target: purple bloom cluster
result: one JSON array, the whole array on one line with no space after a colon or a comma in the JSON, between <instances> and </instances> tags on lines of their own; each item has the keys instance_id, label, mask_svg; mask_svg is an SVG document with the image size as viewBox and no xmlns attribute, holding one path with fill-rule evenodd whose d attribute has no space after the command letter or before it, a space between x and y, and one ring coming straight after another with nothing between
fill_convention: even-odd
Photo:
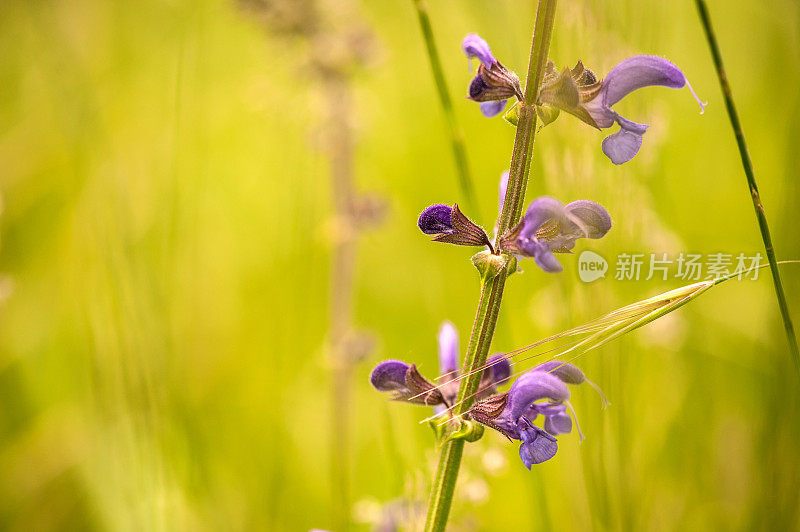
<instances>
[{"instance_id":1,"label":"purple bloom cluster","mask_svg":"<svg viewBox=\"0 0 800 532\"><path fill-rule=\"evenodd\" d=\"M649 126L632 121L618 114L612 107L630 93L647 86L661 86L678 89L687 86L703 112L705 105L697 96L682 71L675 65L666 59L650 55L637 55L624 60L615 66L602 81L598 81L596 76L579 62L572 70L567 69L560 74L555 71L555 67L550 62L540 90L537 110L546 124L554 120L560 110L573 114L592 126L601 129L611 128L615 123L621 127L617 132L606 137L602 143L602 152L615 164L621 164L630 160L636 155L641 147L644 133ZM493 55L487 42L476 34L469 34L462 40L462 48L466 56L478 58L481 62L478 73L469 84L469 98L479 102L484 115L491 118L503 110L509 97L516 96L521 100L521 90L512 83L517 76L501 65ZM498 85L505 87L505 91L497 90Z\"/></svg>"},{"instance_id":2,"label":"purple bloom cluster","mask_svg":"<svg viewBox=\"0 0 800 532\"><path fill-rule=\"evenodd\" d=\"M555 360L551 360L538 366L518 377L507 393L476 403L470 410L471 416L476 420L500 432L509 438L522 441L519 452L523 463L528 467L548 460L556 454L557 444L555 436L570 433L572 429L572 419L566 411L570 394L567 385L577 385L587 381L582 371L574 365ZM544 417L543 428L538 427L533 423L539 415Z\"/></svg>"},{"instance_id":3,"label":"purple bloom cluster","mask_svg":"<svg viewBox=\"0 0 800 532\"><path fill-rule=\"evenodd\" d=\"M577 239L582 238L599 239L609 231L612 225L610 216L602 206L595 202L587 200L578 200L565 205L555 198L549 197L540 197L532 202L527 209L522 222L509 234L504 237L501 247L519 256L532 257L540 268L549 273L560 273L563 269L553 253L568 253L575 245Z\"/></svg>"},{"instance_id":4,"label":"purple bloom cluster","mask_svg":"<svg viewBox=\"0 0 800 532\"><path fill-rule=\"evenodd\" d=\"M705 105L697 96L683 73L677 66L665 59L650 55L639 55L624 60L615 66L603 81L601 89L594 98L583 105L599 128L610 128L615 122L621 127L617 132L605 138L602 143L603 153L615 164L621 164L630 160L637 154L642 144L643 135L649 126L626 119L611 108L630 93L647 86L661 86L677 89L687 86L703 112Z\"/></svg>"},{"instance_id":5,"label":"purple bloom cluster","mask_svg":"<svg viewBox=\"0 0 800 532\"><path fill-rule=\"evenodd\" d=\"M535 200L529 205L521 222L513 229L499 238L498 251L505 251L520 257L531 257L540 268L549 273L561 272L563 268L555 257L554 253L570 253L579 238L600 239L611 229L612 222L608 212L598 203L588 200L578 200L565 205L555 198L545 196ZM461 213L446 205L434 204L424 210L419 217L418 226L423 233L438 235L434 240L453 244L478 246L491 244L484 231L464 217ZM501 211L507 186L508 172L501 174L499 189Z\"/></svg>"},{"instance_id":6,"label":"purple bloom cluster","mask_svg":"<svg viewBox=\"0 0 800 532\"><path fill-rule=\"evenodd\" d=\"M507 393L497 394L497 386L511 378L511 365L505 356L495 355L488 361L482 377L478 400L468 412L467 416L501 433L512 440L521 440L519 454L526 467L549 460L557 451L557 436L572 432L573 422L567 410L570 393L567 385L578 385L587 381L582 371L574 365L555 360L548 361L519 376ZM421 405L433 406L437 414L444 415L455 400L458 388L458 336L454 326L446 321L442 326L438 335L440 370L443 383L437 387L425 380L421 386L420 377L414 366L397 360L388 360L376 365L370 377L371 384L379 391L391 393L393 399ZM543 419L541 428L534 423L540 415Z\"/></svg>"},{"instance_id":7,"label":"purple bloom cluster","mask_svg":"<svg viewBox=\"0 0 800 532\"><path fill-rule=\"evenodd\" d=\"M436 386L422 377L416 369L415 365L396 360L383 361L375 367L370 376L370 382L378 391L391 393L393 399L411 403L432 406L440 413L452 406L458 392L458 333L452 323L447 321L442 324L438 336L439 358L441 385ZM481 382L481 390L478 397L486 397L496 393L496 386L506 381L511 376L511 368L508 360L497 354L489 359L483 372Z\"/></svg>"},{"instance_id":8,"label":"purple bloom cluster","mask_svg":"<svg viewBox=\"0 0 800 532\"><path fill-rule=\"evenodd\" d=\"M555 198L544 196L532 201L517 225L490 240L486 232L461 212L457 205L434 204L424 210L418 218L418 227L423 233L434 236L435 241L460 245L489 247L474 256L473 260L482 276L507 268L507 273L515 270L512 255L518 258L531 257L544 272L555 273L564 270L554 254L571 252L580 238L597 239L604 237L612 227L612 220L605 208L593 201L579 200L564 204ZM572 364L555 360L548 361L520 375L506 393L499 393L497 387L511 378L511 366L506 356L496 355L487 360L475 402L463 417L487 426L520 443L519 454L527 469L552 458L557 452L557 436L572 432L574 412L569 402L571 386L589 383L581 370ZM602 152L616 165L632 159L639 151L648 125L630 121L612 108L632 92L647 86L660 86L677 89L687 86L703 110L705 104L698 99L682 71L667 59L649 55L640 55L626 59L615 66L603 80L579 63L558 73L552 61L547 63L535 103L537 114L544 125L551 123L563 111L598 129L607 129L619 124L619 130L602 140ZM415 365L396 360L386 360L375 367L370 377L373 386L397 400L434 407L438 415L447 417L457 397L459 376L457 332L452 324L444 322L438 336L441 385L435 385L420 374ZM498 61L487 42L476 34L469 34L462 40L462 49L468 58L478 59L480 64L468 87L468 98L479 103L481 111L487 118L499 114L511 98L523 99L518 76ZM502 212L509 177L507 172L501 177L499 207ZM506 115L513 124L513 112ZM541 415L540 425L534 424Z\"/></svg>"},{"instance_id":9,"label":"purple bloom cluster","mask_svg":"<svg viewBox=\"0 0 800 532\"><path fill-rule=\"evenodd\" d=\"M476 58L480 60L480 65L477 73L470 83L468 90L468 97L479 103L481 112L487 117L492 117L500 113L504 108L509 98L513 97L522 98L522 93L517 75L504 67L493 55L487 42L476 34L469 34L462 40L462 49L469 59Z\"/></svg>"}]
</instances>

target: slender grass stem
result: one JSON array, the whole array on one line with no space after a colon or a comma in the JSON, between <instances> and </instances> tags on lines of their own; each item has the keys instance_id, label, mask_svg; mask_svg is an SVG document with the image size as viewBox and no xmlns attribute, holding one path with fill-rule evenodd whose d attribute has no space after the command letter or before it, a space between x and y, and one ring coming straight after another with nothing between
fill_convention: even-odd
<instances>
[{"instance_id":1,"label":"slender grass stem","mask_svg":"<svg viewBox=\"0 0 800 532\"><path fill-rule=\"evenodd\" d=\"M800 376L800 353L777 263L771 236L764 208L762 204L754 174L752 163L725 70L722 58L706 5L705 0L696 0L696 4L714 62L729 117L739 150L753 205L765 248L768 261L790 351L796 370Z\"/></svg>"},{"instance_id":2,"label":"slender grass stem","mask_svg":"<svg viewBox=\"0 0 800 532\"><path fill-rule=\"evenodd\" d=\"M467 158L463 132L457 122L451 97L446 82L441 62L436 45L426 3L422 0L413 0L416 9L430 64L439 97L440 104L445 118L451 142L460 188L470 210L475 217L479 217L478 208L468 163Z\"/></svg>"},{"instance_id":3,"label":"slender grass stem","mask_svg":"<svg viewBox=\"0 0 800 532\"><path fill-rule=\"evenodd\" d=\"M335 514L336 530L347 530L350 526L349 446L350 420L347 414L350 410L350 386L353 362L349 353L343 349L348 334L352 326L352 299L355 268L356 236L352 221L352 205L355 193L352 176L353 147L352 130L349 119L351 96L347 81L338 76L328 76L325 80L331 114L327 129L329 140L330 173L333 199L333 208L336 224L344 227L337 234L332 254L331 289L329 312L329 351L332 369L331 408L331 493Z\"/></svg>"},{"instance_id":4,"label":"slender grass stem","mask_svg":"<svg viewBox=\"0 0 800 532\"><path fill-rule=\"evenodd\" d=\"M510 167L509 181L499 225L500 236L518 220L521 213L528 177L537 120L535 106L548 55L556 7L556 0L540 0L537 11L524 100L519 103L520 112ZM495 329L507 275L508 260L505 267L494 277L483 281L478 308L472 330L463 369L464 374L470 375L461 381L453 415L458 416L469 410L480 383L480 372L472 370L485 364ZM464 440L450 440L443 445L437 470L433 483L425 531L441 531L445 529L459 472Z\"/></svg>"}]
</instances>

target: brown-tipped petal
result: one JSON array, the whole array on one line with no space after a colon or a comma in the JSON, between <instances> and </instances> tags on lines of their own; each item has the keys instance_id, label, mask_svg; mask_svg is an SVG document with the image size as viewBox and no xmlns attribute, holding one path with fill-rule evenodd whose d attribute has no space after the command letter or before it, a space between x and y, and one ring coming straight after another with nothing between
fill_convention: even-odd
<instances>
[{"instance_id":1,"label":"brown-tipped petal","mask_svg":"<svg viewBox=\"0 0 800 532\"><path fill-rule=\"evenodd\" d=\"M471 417L480 423L498 431L510 439L519 439L518 432L514 430L510 427L506 427L505 424L499 424L495 421L502 413L507 405L508 393L503 393L475 403L468 412Z\"/></svg>"},{"instance_id":2,"label":"brown-tipped petal","mask_svg":"<svg viewBox=\"0 0 800 532\"><path fill-rule=\"evenodd\" d=\"M433 239L435 241L460 245L479 246L490 245L491 243L484 230L466 217L460 210L457 204L453 204L451 217L452 223L452 231L439 235Z\"/></svg>"},{"instance_id":3,"label":"brown-tipped petal","mask_svg":"<svg viewBox=\"0 0 800 532\"><path fill-rule=\"evenodd\" d=\"M441 391L423 377L418 371L413 363L407 370L405 376L405 382L408 389L409 395L397 398L416 404L421 404L431 406L445 404Z\"/></svg>"}]
</instances>

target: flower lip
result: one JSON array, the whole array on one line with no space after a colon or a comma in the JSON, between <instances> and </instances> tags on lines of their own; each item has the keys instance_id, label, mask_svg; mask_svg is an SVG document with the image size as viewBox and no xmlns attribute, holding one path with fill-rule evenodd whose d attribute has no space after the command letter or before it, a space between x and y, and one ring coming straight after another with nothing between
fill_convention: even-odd
<instances>
[{"instance_id":1,"label":"flower lip","mask_svg":"<svg viewBox=\"0 0 800 532\"><path fill-rule=\"evenodd\" d=\"M504 98L503 100L480 102L479 105L481 112L485 117L490 118L495 116L502 112L506 105L508 100Z\"/></svg>"},{"instance_id":2,"label":"flower lip","mask_svg":"<svg viewBox=\"0 0 800 532\"><path fill-rule=\"evenodd\" d=\"M545 417L544 427L545 431L554 436L571 433L572 427L572 418L565 412L559 412Z\"/></svg>"},{"instance_id":3,"label":"flower lip","mask_svg":"<svg viewBox=\"0 0 800 532\"><path fill-rule=\"evenodd\" d=\"M541 429L535 426L528 420L523 420L526 426L520 431L520 435L523 442L520 446L519 453L524 465L530 470L532 465L544 462L552 458L557 453L557 442L555 438Z\"/></svg>"},{"instance_id":4,"label":"flower lip","mask_svg":"<svg viewBox=\"0 0 800 532\"><path fill-rule=\"evenodd\" d=\"M602 151L611 161L614 165L620 165L633 159L641 148L643 141L643 136L621 127L618 131L604 138L601 144Z\"/></svg>"}]
</instances>

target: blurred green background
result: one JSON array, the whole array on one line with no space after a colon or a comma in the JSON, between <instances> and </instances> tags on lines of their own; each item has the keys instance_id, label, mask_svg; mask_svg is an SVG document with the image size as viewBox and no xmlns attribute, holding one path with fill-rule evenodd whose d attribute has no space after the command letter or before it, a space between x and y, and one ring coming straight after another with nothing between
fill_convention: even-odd
<instances>
[{"instance_id":1,"label":"blurred green background","mask_svg":"<svg viewBox=\"0 0 800 532\"><path fill-rule=\"evenodd\" d=\"M325 348L329 322L332 205L327 153L319 139L326 111L324 88L306 67L311 49L302 39L275 33L250 11L227 0L45 1L7 0L0 3L0 492L0 529L11 530L300 530L335 526L330 477L331 362ZM512 445L495 432L468 446L451 521L453 530L797 530L800 469L797 379L789 360L770 280L764 270L758 281L727 282L669 316L577 361L613 403L606 411L589 387L572 390L586 441L563 435L556 458L527 472ZM356 186L386 199L384 223L362 234L355 259L354 323L377 339L376 348L355 367L348 413L352 435L348 446L352 520L365 531L399 507L424 509L436 455L426 410L388 402L368 385L369 369L383 357L413 361L429 376L437 372L436 331L447 318L467 337L479 289L468 249L429 243L415 228L416 216L429 203L460 201L461 195L413 4L406 1L327 5L340 24L358 20L373 32L369 64L352 74ZM639 157L616 168L600 152L602 135L567 115L541 131L536 141L528 197L589 198L605 205L616 224L604 240L578 243L612 260L620 252L756 253L763 248L728 120L693 2L561 1L550 56L561 67L581 59L599 74L636 52L664 55L680 66L709 107L701 117L687 90L644 89L618 106L626 117L651 124ZM800 6L793 0L712 2L710 6L780 258L800 258L797 167L800 130ZM486 120L463 95L470 77L459 43L468 31L482 34L506 66L524 73L536 3L510 0L430 0L431 17L475 177L483 226L495 224L498 176L508 165L515 130L500 119ZM547 276L531 263L508 281L493 351L513 350L637 300L686 284L677 279L581 283L572 257L564 257L565 273ZM800 322L800 266L782 270L795 322Z\"/></svg>"}]
</instances>

